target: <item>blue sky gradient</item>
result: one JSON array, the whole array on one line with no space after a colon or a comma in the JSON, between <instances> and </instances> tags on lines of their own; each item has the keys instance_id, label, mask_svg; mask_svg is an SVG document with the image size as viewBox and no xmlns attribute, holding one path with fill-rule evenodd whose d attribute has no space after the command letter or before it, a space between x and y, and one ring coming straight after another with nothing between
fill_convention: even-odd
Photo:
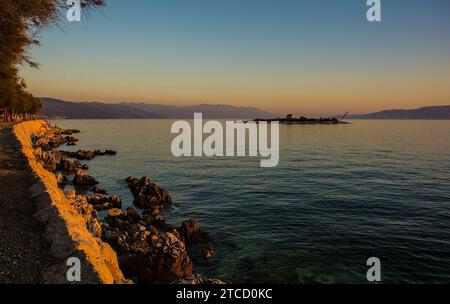
<instances>
[{"instance_id":1,"label":"blue sky gradient","mask_svg":"<svg viewBox=\"0 0 450 304\"><path fill-rule=\"evenodd\" d=\"M98 12L92 12L80 23L62 22L60 28L49 28L41 34L43 45L30 50L30 54L43 65L39 71L24 67L22 73L34 94L72 100L116 102L124 100L174 104L221 103L259 107L276 113L299 112L314 115L334 113L348 110L357 113L387 108L412 107L431 104L450 104L450 10L450 0L382 0L382 23L369 23L366 18L366 0L309 0L156 0L150 1L128 0L107 0L107 7Z\"/></svg>"}]
</instances>

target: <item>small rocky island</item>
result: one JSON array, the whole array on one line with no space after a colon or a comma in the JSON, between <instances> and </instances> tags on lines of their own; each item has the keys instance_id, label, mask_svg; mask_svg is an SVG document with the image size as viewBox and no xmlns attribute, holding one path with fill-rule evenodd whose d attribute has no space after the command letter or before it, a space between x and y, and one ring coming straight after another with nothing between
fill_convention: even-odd
<instances>
[{"instance_id":1,"label":"small rocky island","mask_svg":"<svg viewBox=\"0 0 450 304\"><path fill-rule=\"evenodd\" d=\"M309 118L302 116L297 118L292 114L288 114L285 118L263 119L256 119L253 121L258 123L261 122L278 122L281 124L292 124L309 125L316 124L331 125L344 124L348 124L348 122L344 121L344 120L348 113L346 113L341 120L335 117L329 118Z\"/></svg>"}]
</instances>

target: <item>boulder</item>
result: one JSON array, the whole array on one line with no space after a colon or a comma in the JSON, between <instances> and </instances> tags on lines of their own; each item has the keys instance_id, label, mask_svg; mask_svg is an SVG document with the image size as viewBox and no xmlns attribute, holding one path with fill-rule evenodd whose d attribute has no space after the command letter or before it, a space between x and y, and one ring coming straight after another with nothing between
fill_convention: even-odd
<instances>
[{"instance_id":1,"label":"boulder","mask_svg":"<svg viewBox=\"0 0 450 304\"><path fill-rule=\"evenodd\" d=\"M134 197L134 202L139 208L146 209L164 208L168 206L172 203L172 198L168 192L168 191L163 188L158 186L147 177L144 177L140 179L129 177L126 181Z\"/></svg>"},{"instance_id":2,"label":"boulder","mask_svg":"<svg viewBox=\"0 0 450 304\"><path fill-rule=\"evenodd\" d=\"M102 230L100 222L98 218L97 211L87 202L86 197L79 195L75 196L73 192L67 194L67 197L72 206L76 209L79 214L81 214L84 221L88 230L96 237L102 237Z\"/></svg>"},{"instance_id":3,"label":"boulder","mask_svg":"<svg viewBox=\"0 0 450 304\"><path fill-rule=\"evenodd\" d=\"M95 150L94 152L95 156L113 156L117 154L117 152L112 150L107 150L103 151L99 150Z\"/></svg>"},{"instance_id":4,"label":"boulder","mask_svg":"<svg viewBox=\"0 0 450 304\"><path fill-rule=\"evenodd\" d=\"M95 153L91 151L86 151L81 150L77 151L74 158L78 159L79 160L91 160L95 158Z\"/></svg>"},{"instance_id":5,"label":"boulder","mask_svg":"<svg viewBox=\"0 0 450 304\"><path fill-rule=\"evenodd\" d=\"M161 283L169 283L192 275L193 264L187 253L184 243L171 233L166 233L159 236L153 236L152 248L140 259L138 268L140 273L138 275L140 283L146 284Z\"/></svg>"},{"instance_id":6,"label":"boulder","mask_svg":"<svg viewBox=\"0 0 450 304\"><path fill-rule=\"evenodd\" d=\"M80 130L74 129L63 129L65 130L61 130L61 134L64 135L70 136L71 135L75 134L80 133Z\"/></svg>"},{"instance_id":7,"label":"boulder","mask_svg":"<svg viewBox=\"0 0 450 304\"><path fill-rule=\"evenodd\" d=\"M213 248L211 239L208 233L200 230L200 227L197 220L191 219L192 220L187 220L182 223L181 227L177 228L180 238L184 243L188 249L190 255L194 262L200 261L204 261L210 259L215 253Z\"/></svg>"},{"instance_id":8,"label":"boulder","mask_svg":"<svg viewBox=\"0 0 450 304\"><path fill-rule=\"evenodd\" d=\"M35 148L39 147L43 150L47 151L60 146L66 143L66 139L60 135L58 129L56 129L52 128L46 132L32 137L32 141Z\"/></svg>"},{"instance_id":9,"label":"boulder","mask_svg":"<svg viewBox=\"0 0 450 304\"><path fill-rule=\"evenodd\" d=\"M132 224L139 223L141 220L141 218L137 211L134 208L130 207L126 209L127 218L128 222Z\"/></svg>"},{"instance_id":10,"label":"boulder","mask_svg":"<svg viewBox=\"0 0 450 304\"><path fill-rule=\"evenodd\" d=\"M73 158L80 160L91 160L95 158L97 156L106 156L104 155L112 156L118 154L114 151L110 150L102 151L98 150L94 151L84 150L79 150L75 152L63 151L62 150L58 151L58 153L66 157Z\"/></svg>"},{"instance_id":11,"label":"boulder","mask_svg":"<svg viewBox=\"0 0 450 304\"><path fill-rule=\"evenodd\" d=\"M75 169L75 176L73 180L74 185L85 186L94 186L98 184L98 183L93 176L88 175L86 171L82 169Z\"/></svg>"},{"instance_id":12,"label":"boulder","mask_svg":"<svg viewBox=\"0 0 450 304\"><path fill-rule=\"evenodd\" d=\"M87 170L90 168L85 164L80 164L82 163L78 160L75 160L74 163L74 165L78 168L85 170Z\"/></svg>"},{"instance_id":13,"label":"boulder","mask_svg":"<svg viewBox=\"0 0 450 304\"><path fill-rule=\"evenodd\" d=\"M135 224L128 219L134 218L133 222L140 216L129 209L128 211L123 211L119 209L111 209L108 214L103 223L103 240L109 243L117 252L119 256L130 255L137 257L139 256L143 256L150 246L149 240L149 236L159 232L151 230L147 230L147 228L143 222L138 220Z\"/></svg>"},{"instance_id":14,"label":"boulder","mask_svg":"<svg viewBox=\"0 0 450 304\"><path fill-rule=\"evenodd\" d=\"M200 230L200 228L197 220L193 219L183 221L181 226L178 230L186 246L189 246L193 244Z\"/></svg>"},{"instance_id":15,"label":"boulder","mask_svg":"<svg viewBox=\"0 0 450 304\"><path fill-rule=\"evenodd\" d=\"M145 222L147 226L154 226L159 228L165 231L169 231L171 227L165 220L160 211L162 209L158 208L145 208L143 214L143 221Z\"/></svg>"},{"instance_id":16,"label":"boulder","mask_svg":"<svg viewBox=\"0 0 450 304\"><path fill-rule=\"evenodd\" d=\"M75 163L69 160L64 157L61 157L57 165L57 170L68 173L74 173L75 171L78 167Z\"/></svg>"},{"instance_id":17,"label":"boulder","mask_svg":"<svg viewBox=\"0 0 450 304\"><path fill-rule=\"evenodd\" d=\"M94 206L94 209L98 210L98 211L111 209L114 208L121 208L121 199L120 197L116 195L98 194L91 194L86 197L88 198L87 199L88 203Z\"/></svg>"},{"instance_id":18,"label":"boulder","mask_svg":"<svg viewBox=\"0 0 450 304\"><path fill-rule=\"evenodd\" d=\"M39 157L42 162L43 162L45 169L46 169L51 172L55 172L57 169L57 161L55 155L50 151L46 152L44 151L40 153Z\"/></svg>"},{"instance_id":19,"label":"boulder","mask_svg":"<svg viewBox=\"0 0 450 304\"><path fill-rule=\"evenodd\" d=\"M77 137L73 136L66 136L64 139L67 144L70 145L74 145L80 140Z\"/></svg>"},{"instance_id":20,"label":"boulder","mask_svg":"<svg viewBox=\"0 0 450 304\"><path fill-rule=\"evenodd\" d=\"M97 187L94 187L91 191L96 194L107 194L107 192L103 189L96 186Z\"/></svg>"}]
</instances>

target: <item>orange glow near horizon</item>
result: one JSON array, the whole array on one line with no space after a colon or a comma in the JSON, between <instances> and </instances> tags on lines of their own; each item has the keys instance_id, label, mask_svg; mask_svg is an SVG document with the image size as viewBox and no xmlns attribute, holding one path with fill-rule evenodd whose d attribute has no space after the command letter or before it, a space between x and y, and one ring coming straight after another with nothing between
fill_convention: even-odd
<instances>
[{"instance_id":1,"label":"orange glow near horizon","mask_svg":"<svg viewBox=\"0 0 450 304\"><path fill-rule=\"evenodd\" d=\"M45 74L46 66L40 70L24 69L23 74L29 85L29 89L37 96L58 98L69 101L130 102L156 103L176 105L211 104L228 104L238 106L257 107L275 114L296 113L310 115L324 115L339 114L348 111L359 114L372 112L386 109L415 108L426 106L450 104L450 73L429 75L411 72L410 76L401 78L393 73L385 77L381 74L357 77L347 75L332 75L307 77L301 76L282 79L246 79L237 75L224 83L216 80L205 81L208 77L175 78L177 83L172 82L170 77L164 77L137 75L133 77L125 77L118 72L104 73L99 72L81 71L74 76L55 73Z\"/></svg>"},{"instance_id":2,"label":"orange glow near horizon","mask_svg":"<svg viewBox=\"0 0 450 304\"><path fill-rule=\"evenodd\" d=\"M354 3L350 1L228 1L221 3L215 1L195 2L178 1L171 3L164 1L114 1L109 1L105 14L94 12L90 22L65 24L64 31L49 29L42 33L42 46L32 48L29 55L42 64L40 71L22 67L21 72L34 96L59 98L70 101L135 102L187 105L205 103L255 107L277 114L292 113L315 116L339 114L347 112L360 114L382 110L450 104L450 43L448 32L450 25L450 1L388 1L383 4L384 17L382 22L374 23L367 22L365 1Z\"/></svg>"}]
</instances>

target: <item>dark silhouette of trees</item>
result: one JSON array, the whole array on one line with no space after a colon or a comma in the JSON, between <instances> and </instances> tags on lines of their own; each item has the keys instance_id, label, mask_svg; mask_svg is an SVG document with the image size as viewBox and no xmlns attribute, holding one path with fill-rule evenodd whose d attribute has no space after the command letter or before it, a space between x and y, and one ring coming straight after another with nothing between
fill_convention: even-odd
<instances>
[{"instance_id":1,"label":"dark silhouette of trees","mask_svg":"<svg viewBox=\"0 0 450 304\"><path fill-rule=\"evenodd\" d=\"M26 114L36 114L39 110L41 106L39 100L26 90L26 86L24 80L19 77L18 70L18 66L22 64L27 64L33 67L37 68L38 64L30 59L27 52L30 46L40 44L37 35L40 30L51 24L58 22L61 15L62 10L67 9L66 0L0 0L0 109L7 113ZM104 0L81 0L82 9L97 7L104 5Z\"/></svg>"}]
</instances>

